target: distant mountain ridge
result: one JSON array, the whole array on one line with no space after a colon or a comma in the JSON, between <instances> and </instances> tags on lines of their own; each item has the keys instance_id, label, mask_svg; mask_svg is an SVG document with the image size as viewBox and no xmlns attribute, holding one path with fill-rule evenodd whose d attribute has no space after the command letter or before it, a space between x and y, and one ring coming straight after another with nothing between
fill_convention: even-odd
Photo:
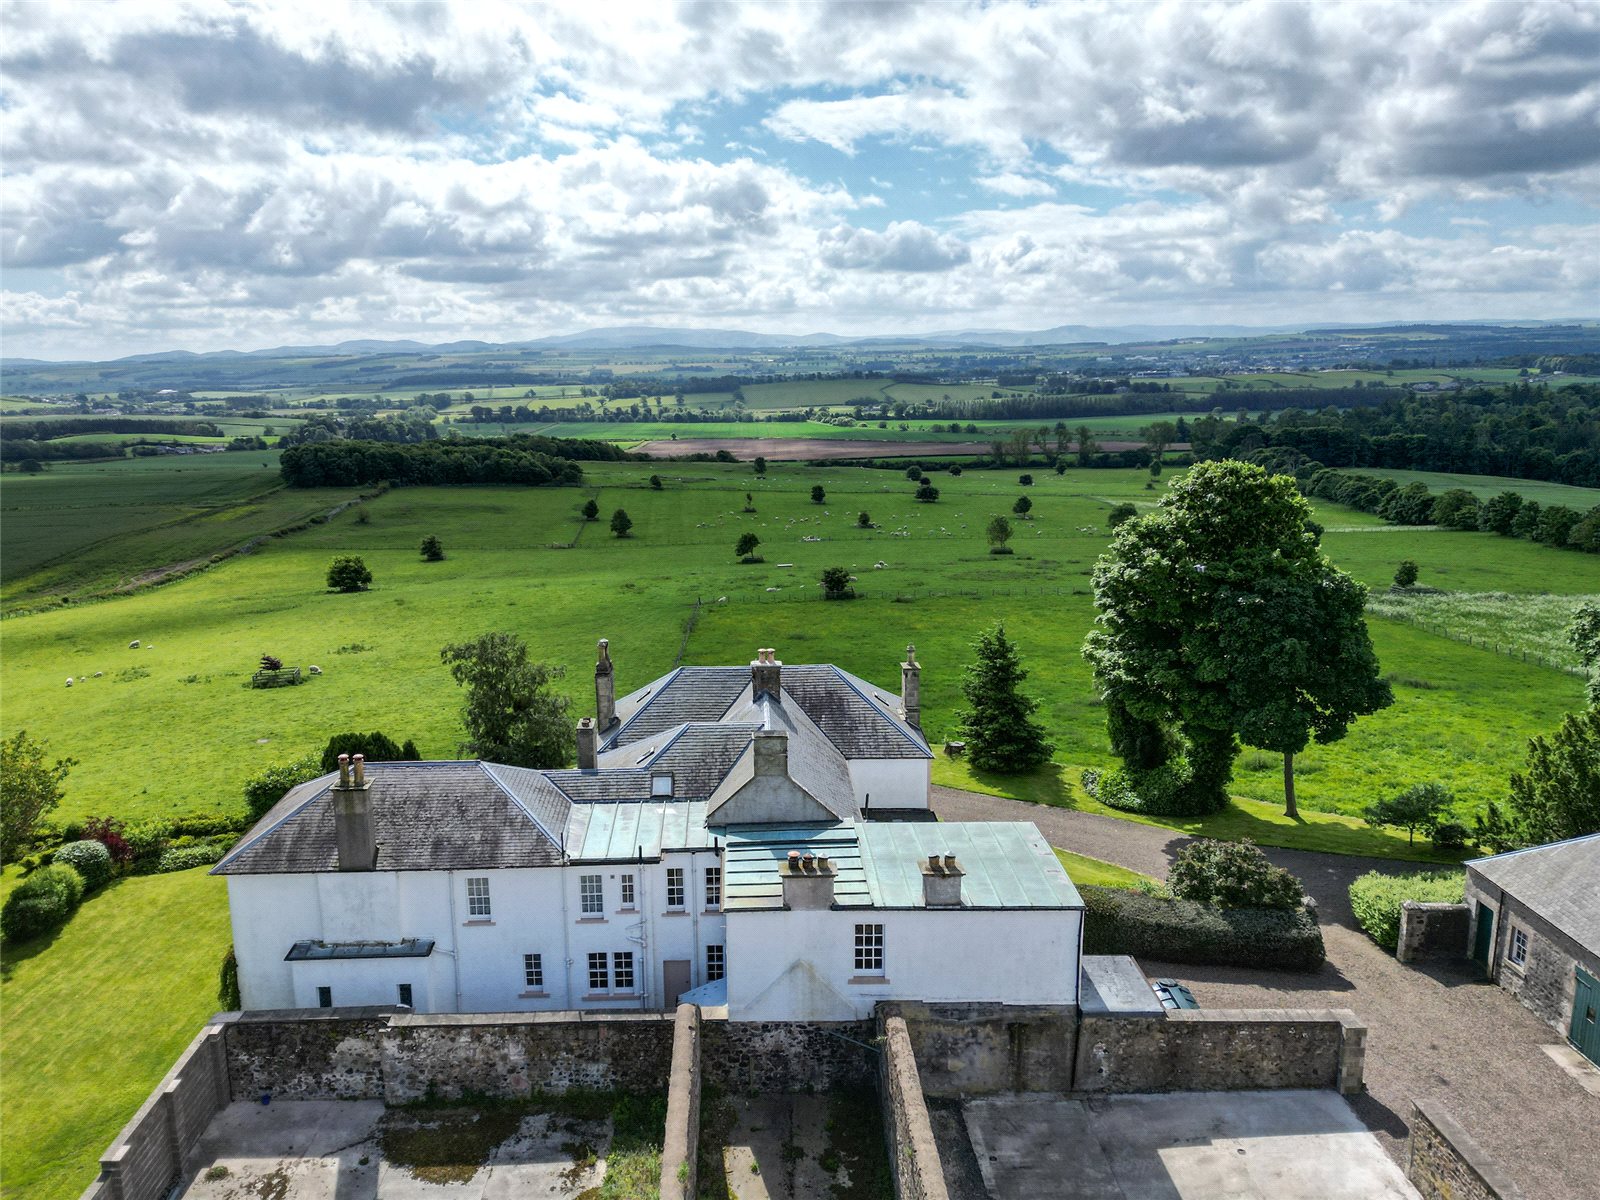
<instances>
[{"instance_id":1,"label":"distant mountain ridge","mask_svg":"<svg viewBox=\"0 0 1600 1200\"><path fill-rule=\"evenodd\" d=\"M1571 318L1562 320L1436 321L1280 325L1276 326L1216 325L1144 325L1112 326L1062 325L1039 330L970 329L851 337L827 332L804 334L770 334L744 330L667 327L642 325L602 327L512 342L494 342L472 339L428 344L414 339L352 339L330 344L281 346L242 351L233 349L205 352L171 350L133 355L109 361L122 364L305 356L324 357L502 352L517 353L532 350L616 350L679 347L698 350L727 349L738 350L889 345L904 346L1016 348L1077 345L1153 343L1192 338L1238 338L1303 333L1370 333L1386 330L1510 327L1534 328L1594 324L1597 318ZM84 363L101 360L49 360L15 357L4 360L13 365L38 367Z\"/></svg>"}]
</instances>

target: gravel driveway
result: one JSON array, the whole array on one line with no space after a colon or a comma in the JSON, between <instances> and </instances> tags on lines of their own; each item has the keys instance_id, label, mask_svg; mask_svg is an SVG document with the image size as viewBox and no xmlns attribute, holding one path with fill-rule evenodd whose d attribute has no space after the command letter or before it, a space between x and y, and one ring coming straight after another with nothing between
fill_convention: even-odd
<instances>
[{"instance_id":1,"label":"gravel driveway","mask_svg":"<svg viewBox=\"0 0 1600 1200\"><path fill-rule=\"evenodd\" d=\"M1600 1195L1600 1099L1587 1093L1540 1049L1563 1039L1499 988L1481 981L1466 960L1407 967L1369 941L1354 925L1346 891L1353 878L1375 868L1397 874L1426 867L1391 861L1264 847L1269 859L1299 876L1318 903L1329 961L1314 975L1142 961L1147 975L1176 977L1189 985L1202 1005L1215 1008L1332 1007L1353 1009L1369 1028L1365 1073L1367 1091L1351 1103L1395 1160L1403 1162L1411 1098L1437 1098L1526 1193L1526 1200L1593 1200ZM1164 829L1087 813L935 787L932 806L943 820L1032 820L1051 844L1161 878L1187 838Z\"/></svg>"}]
</instances>

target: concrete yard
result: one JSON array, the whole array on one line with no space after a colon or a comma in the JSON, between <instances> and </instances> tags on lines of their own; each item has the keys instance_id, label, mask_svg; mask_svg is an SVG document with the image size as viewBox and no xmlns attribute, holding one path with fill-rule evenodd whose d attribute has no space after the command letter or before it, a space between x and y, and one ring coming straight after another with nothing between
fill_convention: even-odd
<instances>
[{"instance_id":1,"label":"concrete yard","mask_svg":"<svg viewBox=\"0 0 1600 1200\"><path fill-rule=\"evenodd\" d=\"M1347 1103L1333 1091L1292 1090L1164 1094L1068 1099L1051 1095L1016 1095L970 1100L962 1107L965 1124L989 1200L1027 1200L1047 1196L1070 1200L1379 1200L1414 1200L1418 1195Z\"/></svg>"},{"instance_id":2,"label":"concrete yard","mask_svg":"<svg viewBox=\"0 0 1600 1200\"><path fill-rule=\"evenodd\" d=\"M376 1101L234 1103L215 1117L195 1150L197 1167L181 1195L184 1200L443 1200L498 1200L523 1196L571 1200L602 1181L610 1121L579 1121L550 1114L512 1114L464 1109L392 1112Z\"/></svg>"}]
</instances>

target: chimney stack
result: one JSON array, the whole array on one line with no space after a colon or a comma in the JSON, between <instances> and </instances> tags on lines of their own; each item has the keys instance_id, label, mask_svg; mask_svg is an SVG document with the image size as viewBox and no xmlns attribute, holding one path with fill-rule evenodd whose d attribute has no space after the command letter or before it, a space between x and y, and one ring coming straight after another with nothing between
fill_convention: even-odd
<instances>
[{"instance_id":1,"label":"chimney stack","mask_svg":"<svg viewBox=\"0 0 1600 1200\"><path fill-rule=\"evenodd\" d=\"M961 906L961 879L964 873L959 866L955 856L948 854L929 854L921 867L924 886L924 903L927 908L952 908Z\"/></svg>"},{"instance_id":2,"label":"chimney stack","mask_svg":"<svg viewBox=\"0 0 1600 1200\"><path fill-rule=\"evenodd\" d=\"M902 665L902 682L901 715L908 724L920 729L920 664L916 662L914 644L907 644L906 660Z\"/></svg>"},{"instance_id":3,"label":"chimney stack","mask_svg":"<svg viewBox=\"0 0 1600 1200\"><path fill-rule=\"evenodd\" d=\"M764 693L776 698L780 695L782 661L776 660L774 648L760 648L756 659L751 662L753 698L758 698Z\"/></svg>"},{"instance_id":4,"label":"chimney stack","mask_svg":"<svg viewBox=\"0 0 1600 1200\"><path fill-rule=\"evenodd\" d=\"M836 870L832 861L825 857L791 850L779 868L782 884L784 906L792 910L817 910L829 908L833 902Z\"/></svg>"},{"instance_id":5,"label":"chimney stack","mask_svg":"<svg viewBox=\"0 0 1600 1200\"><path fill-rule=\"evenodd\" d=\"M788 778L787 733L780 730L759 730L753 736L754 772L755 777Z\"/></svg>"},{"instance_id":6,"label":"chimney stack","mask_svg":"<svg viewBox=\"0 0 1600 1200\"><path fill-rule=\"evenodd\" d=\"M604 731L616 723L614 669L609 653L609 639L600 639L597 644L598 655L595 671L596 723L599 730Z\"/></svg>"},{"instance_id":7,"label":"chimney stack","mask_svg":"<svg viewBox=\"0 0 1600 1200\"><path fill-rule=\"evenodd\" d=\"M364 756L358 754L353 757L341 754L339 758L339 781L331 790L335 824L338 867L339 871L370 871L375 869L377 846L370 813L370 782L365 779Z\"/></svg>"},{"instance_id":8,"label":"chimney stack","mask_svg":"<svg viewBox=\"0 0 1600 1200\"><path fill-rule=\"evenodd\" d=\"M593 718L584 717L578 722L576 731L577 767L581 770L591 770L597 767L598 732Z\"/></svg>"}]
</instances>

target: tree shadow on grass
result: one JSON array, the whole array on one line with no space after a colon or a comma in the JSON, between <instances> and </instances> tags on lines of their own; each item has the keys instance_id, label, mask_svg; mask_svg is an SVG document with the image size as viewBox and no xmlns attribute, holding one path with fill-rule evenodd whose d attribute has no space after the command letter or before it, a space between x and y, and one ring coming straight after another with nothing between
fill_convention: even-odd
<instances>
[{"instance_id":1,"label":"tree shadow on grass","mask_svg":"<svg viewBox=\"0 0 1600 1200\"><path fill-rule=\"evenodd\" d=\"M1053 760L1026 774L1006 774L978 769L968 764L968 770L974 783L983 790L1002 797L1067 809L1075 809L1079 807L1076 795L1068 774L1070 768Z\"/></svg>"},{"instance_id":2,"label":"tree shadow on grass","mask_svg":"<svg viewBox=\"0 0 1600 1200\"><path fill-rule=\"evenodd\" d=\"M7 941L0 948L0 981L10 981L19 964L34 958L48 950L59 938L73 919L87 906L103 898L111 896L124 880L117 877L83 900L66 921L48 931L31 938L16 942Z\"/></svg>"}]
</instances>

